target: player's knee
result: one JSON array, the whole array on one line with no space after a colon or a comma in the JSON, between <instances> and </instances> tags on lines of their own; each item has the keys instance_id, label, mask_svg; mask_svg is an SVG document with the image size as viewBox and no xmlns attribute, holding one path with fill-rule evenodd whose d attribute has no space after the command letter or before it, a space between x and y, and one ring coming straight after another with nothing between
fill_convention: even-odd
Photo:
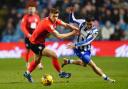
<instances>
[{"instance_id":1,"label":"player's knee","mask_svg":"<svg viewBox=\"0 0 128 89\"><path fill-rule=\"evenodd\" d=\"M57 55L53 55L52 58L57 59L58 58Z\"/></svg>"},{"instance_id":2,"label":"player's knee","mask_svg":"<svg viewBox=\"0 0 128 89\"><path fill-rule=\"evenodd\" d=\"M40 63L40 60L35 60L35 63L38 64Z\"/></svg>"},{"instance_id":3,"label":"player's knee","mask_svg":"<svg viewBox=\"0 0 128 89\"><path fill-rule=\"evenodd\" d=\"M58 58L56 54L57 53L53 53L51 56L53 57L51 58Z\"/></svg>"}]
</instances>

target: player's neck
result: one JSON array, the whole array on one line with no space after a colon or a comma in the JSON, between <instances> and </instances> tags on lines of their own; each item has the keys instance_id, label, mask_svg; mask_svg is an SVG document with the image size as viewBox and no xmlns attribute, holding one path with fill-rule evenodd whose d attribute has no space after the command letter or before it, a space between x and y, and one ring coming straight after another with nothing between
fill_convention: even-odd
<instances>
[{"instance_id":1,"label":"player's neck","mask_svg":"<svg viewBox=\"0 0 128 89\"><path fill-rule=\"evenodd\" d=\"M34 15L36 14L34 13L30 13L32 14L27 14L31 16Z\"/></svg>"},{"instance_id":2,"label":"player's neck","mask_svg":"<svg viewBox=\"0 0 128 89\"><path fill-rule=\"evenodd\" d=\"M52 20L52 18L48 17L51 22L54 23L57 21Z\"/></svg>"}]
</instances>

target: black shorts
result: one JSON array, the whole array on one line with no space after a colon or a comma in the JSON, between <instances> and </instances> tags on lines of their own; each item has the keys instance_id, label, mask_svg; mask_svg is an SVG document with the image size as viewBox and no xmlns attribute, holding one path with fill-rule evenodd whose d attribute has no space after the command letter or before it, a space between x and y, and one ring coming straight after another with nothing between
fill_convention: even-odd
<instances>
[{"instance_id":1,"label":"black shorts","mask_svg":"<svg viewBox=\"0 0 128 89\"><path fill-rule=\"evenodd\" d=\"M45 45L41 44L32 44L30 41L30 47L33 52L38 55L41 55L42 53L42 51L45 47Z\"/></svg>"},{"instance_id":2,"label":"black shorts","mask_svg":"<svg viewBox=\"0 0 128 89\"><path fill-rule=\"evenodd\" d=\"M30 43L29 38L25 37L25 41L24 39L25 43L25 45L27 49L30 49Z\"/></svg>"}]
</instances>

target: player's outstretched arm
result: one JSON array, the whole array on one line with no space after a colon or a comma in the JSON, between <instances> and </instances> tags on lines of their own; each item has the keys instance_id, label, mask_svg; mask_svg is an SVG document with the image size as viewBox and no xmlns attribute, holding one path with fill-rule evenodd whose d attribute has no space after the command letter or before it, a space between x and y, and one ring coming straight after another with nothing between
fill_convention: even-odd
<instances>
[{"instance_id":1,"label":"player's outstretched arm","mask_svg":"<svg viewBox=\"0 0 128 89\"><path fill-rule=\"evenodd\" d=\"M62 23L62 27L63 26L66 28L70 28L68 29L79 31L79 28L74 26L67 23Z\"/></svg>"},{"instance_id":2,"label":"player's outstretched arm","mask_svg":"<svg viewBox=\"0 0 128 89\"><path fill-rule=\"evenodd\" d=\"M60 39L62 39L67 38L76 34L76 31L74 30L71 32L63 34L60 34L58 31L54 30L53 33L54 36Z\"/></svg>"},{"instance_id":3,"label":"player's outstretched arm","mask_svg":"<svg viewBox=\"0 0 128 89\"><path fill-rule=\"evenodd\" d=\"M84 24L85 20L83 19L76 19L74 15L75 9L74 7L70 7L69 22L70 23L74 23L78 25L80 27L83 22Z\"/></svg>"},{"instance_id":4,"label":"player's outstretched arm","mask_svg":"<svg viewBox=\"0 0 128 89\"><path fill-rule=\"evenodd\" d=\"M86 40L76 43L75 46L79 47L80 46L88 45L89 44L97 37L98 33L97 31L96 33L95 33L87 38Z\"/></svg>"},{"instance_id":5,"label":"player's outstretched arm","mask_svg":"<svg viewBox=\"0 0 128 89\"><path fill-rule=\"evenodd\" d=\"M74 13L70 13L72 14L69 14L69 21L70 23L74 23L78 25L80 27L83 22L84 24L85 20L83 19L76 19L74 15Z\"/></svg>"}]
</instances>

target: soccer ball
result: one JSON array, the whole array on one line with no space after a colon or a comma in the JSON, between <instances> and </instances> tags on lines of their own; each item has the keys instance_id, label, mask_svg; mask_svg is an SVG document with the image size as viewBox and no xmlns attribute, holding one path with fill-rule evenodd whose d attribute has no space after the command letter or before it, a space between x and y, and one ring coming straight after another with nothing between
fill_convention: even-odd
<instances>
[{"instance_id":1,"label":"soccer ball","mask_svg":"<svg viewBox=\"0 0 128 89\"><path fill-rule=\"evenodd\" d=\"M43 75L41 79L41 83L45 86L49 86L53 84L53 78L50 74L46 74L44 75Z\"/></svg>"}]
</instances>

